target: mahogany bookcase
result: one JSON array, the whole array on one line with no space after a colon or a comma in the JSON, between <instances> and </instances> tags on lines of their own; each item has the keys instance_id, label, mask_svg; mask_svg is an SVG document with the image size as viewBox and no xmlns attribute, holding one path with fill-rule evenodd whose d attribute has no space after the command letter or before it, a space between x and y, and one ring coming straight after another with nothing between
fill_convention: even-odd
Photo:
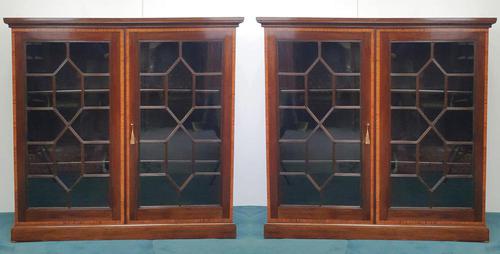
<instances>
[{"instance_id":1,"label":"mahogany bookcase","mask_svg":"<svg viewBox=\"0 0 500 254\"><path fill-rule=\"evenodd\" d=\"M268 202L268 218L265 230L265 238L413 239L427 240L488 241L490 235L485 222L485 180L488 29L497 21L492 18L406 19L256 18L265 29Z\"/></svg>"},{"instance_id":2,"label":"mahogany bookcase","mask_svg":"<svg viewBox=\"0 0 500 254\"><path fill-rule=\"evenodd\" d=\"M12 241L79 240L87 239L225 238L235 238L236 230L232 216L233 140L235 29L244 18L98 19L5 18L5 22L12 28L15 171L15 222L12 232Z\"/></svg>"}]
</instances>

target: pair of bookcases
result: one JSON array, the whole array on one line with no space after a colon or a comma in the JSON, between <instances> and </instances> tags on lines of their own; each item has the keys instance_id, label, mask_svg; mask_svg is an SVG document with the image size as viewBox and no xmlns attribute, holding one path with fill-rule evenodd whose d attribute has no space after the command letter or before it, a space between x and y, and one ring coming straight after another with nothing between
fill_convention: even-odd
<instances>
[{"instance_id":1,"label":"pair of bookcases","mask_svg":"<svg viewBox=\"0 0 500 254\"><path fill-rule=\"evenodd\" d=\"M9 18L4 20L12 28L16 214L12 235L13 241L96 239L235 238L236 232L232 213L235 29L243 18L115 19L39 19ZM271 238L417 239L487 241L489 236L485 221L486 106L488 29L496 19L330 19L308 18L257 18L265 28L268 195L268 218L264 236Z\"/></svg>"}]
</instances>

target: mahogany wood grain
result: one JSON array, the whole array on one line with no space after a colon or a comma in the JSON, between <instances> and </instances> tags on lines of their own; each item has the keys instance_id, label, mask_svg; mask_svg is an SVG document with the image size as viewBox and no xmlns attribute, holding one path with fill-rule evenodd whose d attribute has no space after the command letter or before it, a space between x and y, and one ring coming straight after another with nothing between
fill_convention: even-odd
<instances>
[{"instance_id":1,"label":"mahogany wood grain","mask_svg":"<svg viewBox=\"0 0 500 254\"><path fill-rule=\"evenodd\" d=\"M244 18L189 18L119 19L71 18L67 19L53 18L5 18L4 22L12 28L13 62L14 142L15 168L15 222L12 232L12 241L87 240L110 239L211 238L235 238L236 228L232 221L232 199L234 111L235 28ZM223 83L222 104L224 108L222 114L223 164L222 174L221 206L190 206L166 208L149 207L136 212L137 199L134 194L137 186L133 180L135 173L134 169L137 158L136 146L130 144L130 124L137 116L133 109L138 109L139 96L136 90L137 82L132 78L139 57L132 42L141 37L137 34L148 36L152 39L210 40L215 38L224 40ZM26 156L26 139L25 62L26 56L24 46L25 41L110 41L110 138L111 144L110 153L111 175L112 183L110 187L111 208L28 208L26 202L25 166Z\"/></svg>"},{"instance_id":2,"label":"mahogany wood grain","mask_svg":"<svg viewBox=\"0 0 500 254\"><path fill-rule=\"evenodd\" d=\"M287 28L294 27L345 27L370 28L405 27L403 28L412 27L480 27L487 28L492 26L496 22L496 18L311 18L305 17L301 18L279 17L257 17L257 22L261 23L263 27L283 27Z\"/></svg>"},{"instance_id":3,"label":"mahogany wood grain","mask_svg":"<svg viewBox=\"0 0 500 254\"><path fill-rule=\"evenodd\" d=\"M360 239L383 240L423 240L446 241L466 241L485 242L489 240L489 231L486 227L478 226L440 226L404 225L350 224L316 224L294 223L269 223L265 225L265 238L293 238L316 239Z\"/></svg>"},{"instance_id":4,"label":"mahogany wood grain","mask_svg":"<svg viewBox=\"0 0 500 254\"><path fill-rule=\"evenodd\" d=\"M128 176L127 181L128 187L127 192L128 202L127 200L128 221L140 220L141 221L157 219L166 220L189 220L196 219L203 220L216 218L232 220L232 186L233 166L232 159L233 155L234 117L234 45L235 34L233 28L200 28L192 29L150 28L152 29L128 29L127 34L127 55L129 60L127 68L128 91L127 96L127 119L125 124L128 130L126 136L130 137L132 123L137 138L139 138L140 128L140 98L139 57L139 41L180 41L189 40L196 41L219 40L224 41L223 52L223 62L222 66L223 74L221 101L222 108L221 121L221 194L221 208L197 208L160 206L152 208L138 206L138 193L139 189L138 174L138 162L139 154L138 143L130 145L130 139L126 139L128 150L127 154ZM187 213L183 213L184 209Z\"/></svg>"},{"instance_id":5,"label":"mahogany wood grain","mask_svg":"<svg viewBox=\"0 0 500 254\"><path fill-rule=\"evenodd\" d=\"M212 18L4 18L4 22L12 28L22 28L27 27L31 28L36 27L54 27L58 28L65 27L119 27L125 28L136 27L144 28L151 27L172 27L174 28L183 27L236 27L243 21L243 17L214 17Z\"/></svg>"},{"instance_id":6,"label":"mahogany wood grain","mask_svg":"<svg viewBox=\"0 0 500 254\"><path fill-rule=\"evenodd\" d=\"M150 240L157 239L180 239L203 238L236 238L236 226L231 223L199 223L197 224L143 224L133 225L129 224L113 225L75 225L53 226L17 226L13 228L11 233L13 241L19 242L36 241L55 241L78 240L115 240L138 239L146 239Z\"/></svg>"},{"instance_id":7,"label":"mahogany wood grain","mask_svg":"<svg viewBox=\"0 0 500 254\"><path fill-rule=\"evenodd\" d=\"M372 18L368 19L356 18L256 18L265 29L266 79L266 128L268 191L268 222L265 226L265 238L333 238L356 239L403 239L426 240L487 241L489 237L489 232L485 224L485 191L487 76L488 29L496 22L496 18L444 18L404 19L396 18L386 19ZM363 57L371 53L370 80L364 80L370 95L362 98L365 104L372 107L368 117L362 117L370 120L372 140L366 163L374 170L367 182L362 185L370 188L362 194L369 196L371 201L367 208L363 202L363 209L369 209L370 220L358 220L359 209L309 206L287 206L279 204L278 175L279 171L277 142L278 136L277 95L278 91L276 83L277 57L276 41L280 39L293 40L321 40L332 34L338 35L334 39L351 39L355 32L371 34L367 40L373 49L363 53ZM391 156L390 107L390 41L475 41L474 92L474 169L474 203L472 208L391 208L389 173ZM372 98L371 102L366 98Z\"/></svg>"},{"instance_id":8,"label":"mahogany wood grain","mask_svg":"<svg viewBox=\"0 0 500 254\"><path fill-rule=\"evenodd\" d=\"M451 220L471 220L470 213L462 213L448 214L450 209L408 209L408 212L401 212L405 209L399 209L389 212L391 196L390 173L390 165L391 155L386 151L391 151L391 135L390 86L390 42L395 41L472 41L475 45L474 88L474 123L473 132L474 174L475 202L473 208L475 220L484 222L484 205L485 200L483 192L484 185L483 178L486 170L483 163L485 148L483 144L485 137L485 109L483 99L487 97L484 90L487 85L484 78L487 65L485 61L484 36L488 29L461 29L452 31L445 29L399 29L395 30L389 29L380 29L380 36L380 95L384 94L385 98L380 97L380 148L379 152L380 160L378 171L379 179L377 183L380 187L379 200L379 206L380 220L394 220L393 215L399 220L431 221L440 220L447 216ZM408 216L403 218L404 214Z\"/></svg>"},{"instance_id":9,"label":"mahogany wood grain","mask_svg":"<svg viewBox=\"0 0 500 254\"><path fill-rule=\"evenodd\" d=\"M297 206L293 209L287 208L281 209L279 201L279 191L278 182L280 169L279 158L279 125L278 102L279 90L277 80L277 52L276 45L278 40L319 41L359 41L361 45L360 50L361 76L360 85L361 95L360 126L365 136L365 125L374 126L374 100L372 91L373 85L374 52L372 38L373 31L362 29L330 29L323 31L317 31L313 29L303 29L299 30L275 28L266 28L266 103L268 168L268 199L269 219L280 218L284 211L287 218L302 219L310 219L315 211L325 209L325 212L320 212L323 216L328 215L325 219L336 219L343 214L344 208L329 207L309 209L312 206ZM361 183L362 203L361 208L353 209L354 212L349 215L350 219L365 220L373 220L372 208L373 200L372 190L373 186L373 152L374 142L362 145L362 178ZM340 212L330 212L338 208Z\"/></svg>"},{"instance_id":10,"label":"mahogany wood grain","mask_svg":"<svg viewBox=\"0 0 500 254\"><path fill-rule=\"evenodd\" d=\"M25 42L36 41L102 41L109 42L110 48L110 62L120 63L123 57L121 53L122 43L121 39L123 35L121 30L113 29L76 29L70 32L52 29L41 32L35 29L26 29L22 31L13 31L15 54L13 55L15 74L13 81L15 101L14 113L15 119L14 125L15 159L16 163L15 168L16 182L17 186L15 190L16 196L16 222L22 222L30 219L51 221L47 219L48 214L42 212L39 218L36 214L39 209L28 209L27 205L26 188L25 180L27 175L26 168L27 139L26 134L26 103L25 99L26 81L25 76L26 72L25 61L26 57ZM122 203L121 178L123 167L121 156L121 137L123 133L114 130L120 130L122 109L120 101L121 86L122 68L121 64L110 64L110 114L109 135L110 147L109 151L111 171L111 182L109 186L111 214L113 220L120 220L123 208ZM78 208L71 209L56 209L52 216L54 223L58 223L62 220L70 221L74 219L78 220ZM109 220L109 213L91 212L95 220ZM89 212L92 208L82 208L83 213ZM99 214L103 217L95 217ZM29 217L25 214L29 212Z\"/></svg>"}]
</instances>

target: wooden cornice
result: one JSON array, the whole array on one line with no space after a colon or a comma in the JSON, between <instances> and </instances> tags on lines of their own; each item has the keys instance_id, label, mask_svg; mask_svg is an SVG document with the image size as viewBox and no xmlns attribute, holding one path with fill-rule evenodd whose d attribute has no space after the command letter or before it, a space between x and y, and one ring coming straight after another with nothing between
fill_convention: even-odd
<instances>
[{"instance_id":1,"label":"wooden cornice","mask_svg":"<svg viewBox=\"0 0 500 254\"><path fill-rule=\"evenodd\" d=\"M357 27L370 28L415 27L433 27L482 28L489 28L496 22L497 18L296 18L274 17L257 17L257 21L264 27Z\"/></svg>"},{"instance_id":2,"label":"wooden cornice","mask_svg":"<svg viewBox=\"0 0 500 254\"><path fill-rule=\"evenodd\" d=\"M4 18L4 22L12 28L28 28L73 27L146 27L236 27L245 19L242 17L218 17L208 18L203 18Z\"/></svg>"}]
</instances>

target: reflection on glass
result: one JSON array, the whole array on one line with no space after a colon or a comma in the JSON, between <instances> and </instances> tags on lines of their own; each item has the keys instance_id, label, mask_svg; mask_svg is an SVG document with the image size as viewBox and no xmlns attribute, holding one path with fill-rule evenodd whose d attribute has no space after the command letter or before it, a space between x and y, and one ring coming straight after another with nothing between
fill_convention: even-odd
<instances>
[{"instance_id":1,"label":"reflection on glass","mask_svg":"<svg viewBox=\"0 0 500 254\"><path fill-rule=\"evenodd\" d=\"M430 47L430 43L422 43L418 42L412 43L403 43L391 43L391 73L417 73L429 59L431 50Z\"/></svg>"},{"instance_id":2,"label":"reflection on glass","mask_svg":"<svg viewBox=\"0 0 500 254\"><path fill-rule=\"evenodd\" d=\"M322 46L322 55L325 60L334 71L338 73L356 73L360 72L360 43L356 42L325 42L321 44Z\"/></svg>"},{"instance_id":3,"label":"reflection on glass","mask_svg":"<svg viewBox=\"0 0 500 254\"><path fill-rule=\"evenodd\" d=\"M209 42L184 42L182 45L183 57L193 69L196 72L204 73L205 72L222 72L222 51L223 45L222 41L211 41Z\"/></svg>"},{"instance_id":4,"label":"reflection on glass","mask_svg":"<svg viewBox=\"0 0 500 254\"><path fill-rule=\"evenodd\" d=\"M391 167L391 207L471 207L473 202L473 148L471 144L473 135L472 121L473 93L473 78L474 52L472 43L464 42L398 42L391 45L391 114L392 138Z\"/></svg>"},{"instance_id":5,"label":"reflection on glass","mask_svg":"<svg viewBox=\"0 0 500 254\"><path fill-rule=\"evenodd\" d=\"M278 68L280 72L305 72L318 57L318 46L316 42L305 42L283 41L278 41Z\"/></svg>"},{"instance_id":6,"label":"reflection on glass","mask_svg":"<svg viewBox=\"0 0 500 254\"><path fill-rule=\"evenodd\" d=\"M139 187L138 200L139 206L190 205L200 205L219 204L220 181L221 107L223 56L223 41L172 41L170 42L141 42L140 53L141 62L140 85L141 98L140 105L141 125L139 151Z\"/></svg>"},{"instance_id":7,"label":"reflection on glass","mask_svg":"<svg viewBox=\"0 0 500 254\"><path fill-rule=\"evenodd\" d=\"M27 207L109 207L109 138L109 43L75 42L37 42L26 44L27 82L27 145ZM41 145L36 143L40 141L45 143Z\"/></svg>"},{"instance_id":8,"label":"reflection on glass","mask_svg":"<svg viewBox=\"0 0 500 254\"><path fill-rule=\"evenodd\" d=\"M338 205L359 206L361 202L361 188L360 177L361 171L360 96L360 42L314 42L278 41L277 46L278 53L279 117L280 183L280 204L325 205Z\"/></svg>"},{"instance_id":9,"label":"reflection on glass","mask_svg":"<svg viewBox=\"0 0 500 254\"><path fill-rule=\"evenodd\" d=\"M140 58L141 73L163 73L167 71L175 61L178 57L179 51L177 42L144 42L140 44Z\"/></svg>"}]
</instances>

